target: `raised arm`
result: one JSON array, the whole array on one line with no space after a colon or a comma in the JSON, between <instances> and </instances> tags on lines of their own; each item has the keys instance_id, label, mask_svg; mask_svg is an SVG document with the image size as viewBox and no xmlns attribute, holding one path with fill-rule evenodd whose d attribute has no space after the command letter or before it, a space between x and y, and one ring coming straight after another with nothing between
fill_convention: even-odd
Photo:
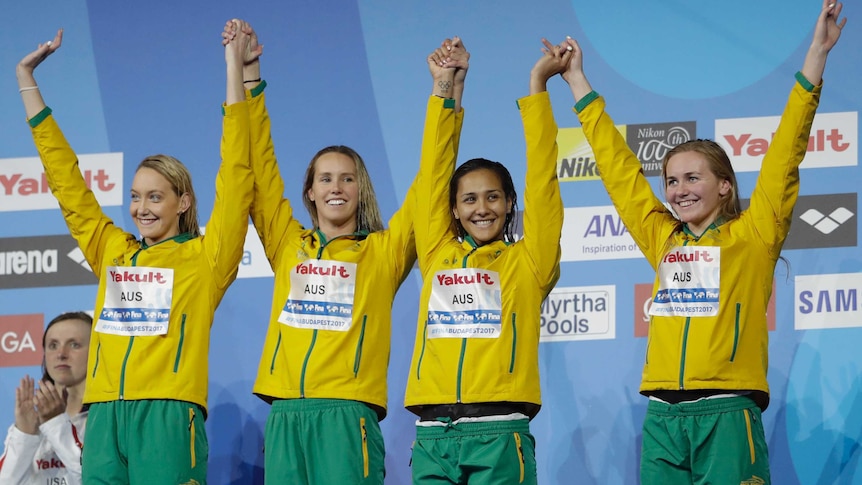
<instances>
[{"instance_id":1,"label":"raised arm","mask_svg":"<svg viewBox=\"0 0 862 485\"><path fill-rule=\"evenodd\" d=\"M301 224L293 217L292 207L288 199L284 198L284 184L279 169L272 139L270 119L266 107L265 90L266 84L261 78L260 57L263 53L263 45L259 43L257 35L248 22L241 22L241 28L249 37L249 44L244 54L243 83L249 104L251 164L254 179L251 217L268 259L273 269L278 268L278 260L283 253L282 249L287 242L293 239L296 233L302 230ZM237 34L229 22L222 37L231 38Z\"/></svg>"},{"instance_id":2,"label":"raised arm","mask_svg":"<svg viewBox=\"0 0 862 485\"><path fill-rule=\"evenodd\" d=\"M71 235L76 239L95 275L101 276L101 251L111 237L124 234L102 211L96 197L88 187L78 166L78 160L59 128L44 100L34 76L34 70L49 56L58 50L62 43L64 30L60 29L52 40L39 45L36 50L25 56L15 67L20 92L35 144L44 167L47 181L60 206ZM130 241L134 239L133 235L125 234Z\"/></svg>"},{"instance_id":3,"label":"raised arm","mask_svg":"<svg viewBox=\"0 0 862 485\"><path fill-rule=\"evenodd\" d=\"M552 45L545 39L541 39L544 45L541 56L530 71L530 95L518 100L525 135L527 165L524 197L523 240L534 266L535 275L543 286L553 285L559 276L558 269L560 258L560 239L563 221L563 208L556 168L558 153L556 140L558 131L547 91L547 81L564 70L572 55L571 49L564 45Z\"/></svg>"},{"instance_id":4,"label":"raised arm","mask_svg":"<svg viewBox=\"0 0 862 485\"><path fill-rule=\"evenodd\" d=\"M601 178L614 206L635 241L653 267L657 266L663 248L662 244L676 225L676 220L655 195L642 170L641 164L615 126L613 121L605 111L605 101L593 89L583 72L583 52L575 39L567 38L565 43L572 48L572 57L562 76L569 86L575 101L574 109L582 125L583 132L592 149Z\"/></svg>"},{"instance_id":5,"label":"raised arm","mask_svg":"<svg viewBox=\"0 0 862 485\"><path fill-rule=\"evenodd\" d=\"M426 58L432 81L432 94L428 99L416 195L417 207L414 227L417 253L420 267L424 272L429 257L439 245L453 237L450 227L451 219L448 200L449 180L454 170L463 113L460 109L460 100L452 97L463 93L463 84L469 64L469 55L458 37L453 40L447 39ZM456 69L463 69L459 74L460 87L455 89Z\"/></svg>"},{"instance_id":6,"label":"raised arm","mask_svg":"<svg viewBox=\"0 0 862 485\"><path fill-rule=\"evenodd\" d=\"M761 170L751 197L748 213L761 239L771 250L776 258L789 231L794 206L798 198L799 186L799 167L807 152L810 131L819 102L823 74L828 54L838 41L847 18L837 21L843 5L825 1L816 21L812 42L806 55L803 66L791 91L779 124L761 164Z\"/></svg>"},{"instance_id":7,"label":"raised arm","mask_svg":"<svg viewBox=\"0 0 862 485\"><path fill-rule=\"evenodd\" d=\"M823 5L816 22L814 34L802 68L801 72L810 83L816 86L821 84L823 74L828 54L837 42L847 21L846 17L838 21L841 12L844 4L830 0L824 0Z\"/></svg>"},{"instance_id":8,"label":"raised arm","mask_svg":"<svg viewBox=\"0 0 862 485\"><path fill-rule=\"evenodd\" d=\"M218 286L224 290L235 278L240 261L248 223L249 207L251 203L253 178L249 164L249 124L248 107L242 85L243 53L249 42L249 36L241 32L225 44L226 78L226 102L224 107L223 134L221 144L222 162L217 176L214 208L207 226L207 233L204 237L204 246ZM240 21L234 20L235 25L239 25Z\"/></svg>"}]
</instances>

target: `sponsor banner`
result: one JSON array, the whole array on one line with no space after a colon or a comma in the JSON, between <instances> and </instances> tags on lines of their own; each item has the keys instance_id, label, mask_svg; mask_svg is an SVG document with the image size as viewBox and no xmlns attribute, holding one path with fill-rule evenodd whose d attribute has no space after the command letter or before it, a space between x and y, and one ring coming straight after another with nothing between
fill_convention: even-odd
<instances>
[{"instance_id":1,"label":"sponsor banner","mask_svg":"<svg viewBox=\"0 0 862 485\"><path fill-rule=\"evenodd\" d=\"M555 288L542 303L541 312L540 342L551 342L583 340L615 339L615 286L607 286L571 287Z\"/></svg>"},{"instance_id":2,"label":"sponsor banner","mask_svg":"<svg viewBox=\"0 0 862 485\"><path fill-rule=\"evenodd\" d=\"M38 366L42 364L43 354L41 341L44 325L44 314L25 314L23 315L0 315L0 367Z\"/></svg>"},{"instance_id":3,"label":"sponsor banner","mask_svg":"<svg viewBox=\"0 0 862 485\"><path fill-rule=\"evenodd\" d=\"M600 180L592 149L584 136L582 128L572 128L559 128L557 137L558 151L557 171L559 182L593 180ZM625 137L625 126L617 126L618 131Z\"/></svg>"},{"instance_id":4,"label":"sponsor banner","mask_svg":"<svg viewBox=\"0 0 862 485\"><path fill-rule=\"evenodd\" d=\"M614 207L610 206L577 207L565 209L561 245L561 262L620 259L634 259L643 257L642 253L633 240Z\"/></svg>"},{"instance_id":5,"label":"sponsor banner","mask_svg":"<svg viewBox=\"0 0 862 485\"><path fill-rule=\"evenodd\" d=\"M626 140L629 147L641 163L645 176L660 176L663 159L669 150L678 145L696 138L696 122L692 121L682 122L639 124L625 125Z\"/></svg>"},{"instance_id":6,"label":"sponsor banner","mask_svg":"<svg viewBox=\"0 0 862 485\"><path fill-rule=\"evenodd\" d=\"M858 210L856 193L841 193L803 196L799 196L793 212L793 218L790 231L783 246L783 250L794 249L840 247L857 247L857 216ZM742 199L741 203L744 210L750 206L750 199Z\"/></svg>"},{"instance_id":7,"label":"sponsor banner","mask_svg":"<svg viewBox=\"0 0 862 485\"><path fill-rule=\"evenodd\" d=\"M783 248L791 249L837 247L857 247L858 206L856 193L822 195L800 196L794 209L792 226Z\"/></svg>"},{"instance_id":8,"label":"sponsor banner","mask_svg":"<svg viewBox=\"0 0 862 485\"><path fill-rule=\"evenodd\" d=\"M58 203L51 192L39 157L27 157L25 158L12 158L0 160L0 212L52 209L59 209ZM121 206L123 202L123 153L78 154L78 164L87 185L93 192L101 206Z\"/></svg>"},{"instance_id":9,"label":"sponsor banner","mask_svg":"<svg viewBox=\"0 0 862 485\"><path fill-rule=\"evenodd\" d=\"M631 150L642 164L646 176L658 176L661 172L661 163L667 151L679 144L696 138L696 122L692 121L623 125L615 125ZM599 180L599 174L595 162L595 156L580 127L559 128L557 138L559 157L557 163L558 177L561 182L592 180Z\"/></svg>"},{"instance_id":10,"label":"sponsor banner","mask_svg":"<svg viewBox=\"0 0 862 485\"><path fill-rule=\"evenodd\" d=\"M858 112L841 112L839 113L818 113L815 117L811 130L805 159L800 168L815 168L853 166L858 165ZM735 171L740 172L760 171L762 159L779 124L780 116L763 117L724 119L715 119L715 141L725 149L729 156Z\"/></svg>"},{"instance_id":11,"label":"sponsor banner","mask_svg":"<svg viewBox=\"0 0 862 485\"><path fill-rule=\"evenodd\" d=\"M75 240L70 235L45 236L12 238L0 238L0 289L87 285L96 285L98 281L83 258Z\"/></svg>"},{"instance_id":12,"label":"sponsor banner","mask_svg":"<svg viewBox=\"0 0 862 485\"><path fill-rule=\"evenodd\" d=\"M650 318L649 313L653 298L653 284L649 283L635 284L634 293L634 337L647 337L648 335ZM767 306L767 327L769 331L774 331L776 327L776 318L775 283L773 282L772 294Z\"/></svg>"},{"instance_id":13,"label":"sponsor banner","mask_svg":"<svg viewBox=\"0 0 862 485\"><path fill-rule=\"evenodd\" d=\"M238 272L237 278L247 278L270 277L275 276L267 259L263 245L253 225L249 224L247 228L247 232L244 244L243 253ZM201 228L201 233L205 234L205 226Z\"/></svg>"},{"instance_id":14,"label":"sponsor banner","mask_svg":"<svg viewBox=\"0 0 862 485\"><path fill-rule=\"evenodd\" d=\"M795 294L794 301L795 313L794 324L796 330L806 330L832 328L862 327L862 273L833 274L795 276Z\"/></svg>"}]
</instances>

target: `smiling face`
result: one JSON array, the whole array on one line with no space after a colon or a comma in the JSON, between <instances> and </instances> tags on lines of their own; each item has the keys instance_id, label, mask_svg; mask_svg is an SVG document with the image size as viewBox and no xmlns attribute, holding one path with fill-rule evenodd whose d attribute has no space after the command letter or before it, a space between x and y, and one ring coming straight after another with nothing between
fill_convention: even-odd
<instances>
[{"instance_id":1,"label":"smiling face","mask_svg":"<svg viewBox=\"0 0 862 485\"><path fill-rule=\"evenodd\" d=\"M315 205L318 229L329 239L340 235L354 233L357 229L357 214L359 203L359 185L357 181L356 164L352 158L342 153L334 152L328 152L318 157L314 164L314 171L310 188L306 191L306 197Z\"/></svg>"},{"instance_id":2,"label":"smiling face","mask_svg":"<svg viewBox=\"0 0 862 485\"><path fill-rule=\"evenodd\" d=\"M180 233L179 225L180 215L190 207L190 198L187 193L178 197L172 184L161 174L155 170L147 167L141 167L137 171L133 180L131 192L130 213L144 241L149 246L176 236Z\"/></svg>"},{"instance_id":3,"label":"smiling face","mask_svg":"<svg viewBox=\"0 0 862 485\"><path fill-rule=\"evenodd\" d=\"M665 171L665 188L667 200L682 222L686 223L692 233L699 236L715 221L721 212L722 205L731 194L731 182L726 179L719 179L711 169L703 154L695 151L684 151L672 155L668 160Z\"/></svg>"},{"instance_id":4,"label":"smiling face","mask_svg":"<svg viewBox=\"0 0 862 485\"><path fill-rule=\"evenodd\" d=\"M77 319L69 319L55 322L46 332L44 339L45 367L49 375L56 384L66 387L71 387L83 384L86 378L88 353L90 339L91 325L87 322Z\"/></svg>"},{"instance_id":5,"label":"smiling face","mask_svg":"<svg viewBox=\"0 0 862 485\"><path fill-rule=\"evenodd\" d=\"M492 171L484 168L471 171L461 176L458 182L453 211L453 215L463 228L473 239L477 245L483 245L495 241L503 239L507 215L512 209L512 201L506 197L500 178Z\"/></svg>"}]
</instances>

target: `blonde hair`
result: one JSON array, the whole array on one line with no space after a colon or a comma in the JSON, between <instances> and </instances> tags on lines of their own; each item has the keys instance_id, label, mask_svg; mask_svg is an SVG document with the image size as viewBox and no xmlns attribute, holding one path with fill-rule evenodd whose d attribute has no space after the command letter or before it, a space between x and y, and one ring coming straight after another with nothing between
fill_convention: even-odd
<instances>
[{"instance_id":1,"label":"blonde hair","mask_svg":"<svg viewBox=\"0 0 862 485\"><path fill-rule=\"evenodd\" d=\"M176 195L181 198L184 193L189 196L189 207L179 215L179 234L187 233L194 237L200 236L196 200L190 173L184 164L175 158L164 154L158 154L146 157L138 166L136 172L142 168L148 168L157 172L170 182Z\"/></svg>"},{"instance_id":2,"label":"blonde hair","mask_svg":"<svg viewBox=\"0 0 862 485\"><path fill-rule=\"evenodd\" d=\"M314 227L319 227L318 214L316 204L309 198L308 193L312 186L314 180L317 160L322 156L328 153L338 153L350 157L355 163L357 183L359 191L359 201L356 216L357 231L376 232L384 228L374 189L364 162L360 155L350 147L339 145L322 148L312 159L307 168L302 193L303 202L308 212L311 216Z\"/></svg>"},{"instance_id":3,"label":"blonde hair","mask_svg":"<svg viewBox=\"0 0 862 485\"><path fill-rule=\"evenodd\" d=\"M668 163L672 156L686 152L697 152L703 156L711 172L720 180L727 180L731 186L730 192L720 198L718 218L721 222L728 222L739 217L741 211L741 203L739 197L739 191L736 176L726 152L721 146L712 140L696 139L681 144L668 151L663 160L661 174L666 194L667 177L666 172Z\"/></svg>"}]
</instances>

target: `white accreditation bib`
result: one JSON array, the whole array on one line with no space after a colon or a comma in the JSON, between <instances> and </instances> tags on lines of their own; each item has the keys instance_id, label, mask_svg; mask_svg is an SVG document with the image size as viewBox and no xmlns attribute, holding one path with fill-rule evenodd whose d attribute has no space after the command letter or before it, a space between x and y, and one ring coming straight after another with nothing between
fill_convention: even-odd
<instances>
[{"instance_id":1,"label":"white accreditation bib","mask_svg":"<svg viewBox=\"0 0 862 485\"><path fill-rule=\"evenodd\" d=\"M662 260L659 266L659 287L649 311L649 315L662 316L714 316L718 314L720 281L720 247L710 246L683 246L672 249Z\"/></svg>"},{"instance_id":2,"label":"white accreditation bib","mask_svg":"<svg viewBox=\"0 0 862 485\"><path fill-rule=\"evenodd\" d=\"M280 323L298 328L343 331L348 331L351 327L356 281L357 264L331 260L316 260L312 259L298 264L290 273L291 287L288 298L278 319Z\"/></svg>"},{"instance_id":3,"label":"white accreditation bib","mask_svg":"<svg viewBox=\"0 0 862 485\"><path fill-rule=\"evenodd\" d=\"M473 268L438 271L433 277L431 293L428 306L427 327L426 338L496 338L500 337L502 307L500 278L497 272Z\"/></svg>"},{"instance_id":4,"label":"white accreditation bib","mask_svg":"<svg viewBox=\"0 0 862 485\"><path fill-rule=\"evenodd\" d=\"M173 269L150 267L121 267L113 266L106 269L106 290L104 303L96 327L96 332L125 336L151 336L167 334L170 316L174 278Z\"/></svg>"}]
</instances>

